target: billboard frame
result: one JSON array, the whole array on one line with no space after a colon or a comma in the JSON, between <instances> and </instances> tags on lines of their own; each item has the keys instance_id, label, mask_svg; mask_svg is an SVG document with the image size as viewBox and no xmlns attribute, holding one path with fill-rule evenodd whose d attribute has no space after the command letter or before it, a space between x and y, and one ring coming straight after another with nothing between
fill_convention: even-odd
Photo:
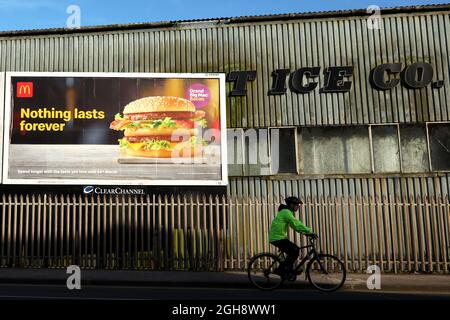
<instances>
[{"instance_id":1,"label":"billboard frame","mask_svg":"<svg viewBox=\"0 0 450 320\"><path fill-rule=\"evenodd\" d=\"M226 104L225 73L131 73L109 72L7 72L5 73L0 73L4 81L3 118L2 120L0 115L0 121L3 126L1 141L3 142L2 169L2 184L19 185L37 185L41 184L50 185L113 185L138 186L228 186L227 156L226 115ZM10 131L12 128L11 106L13 89L11 85L11 79L14 77L61 77L122 78L141 78L146 77L174 79L190 79L194 78L203 79L219 79L219 110L220 114L221 138L220 146L221 154L221 162L220 166L221 180L190 180L186 179L182 180L132 180L110 179L101 180L95 179L57 179L53 178L39 179L12 179L8 178L9 170L9 161Z\"/></svg>"},{"instance_id":2,"label":"billboard frame","mask_svg":"<svg viewBox=\"0 0 450 320\"><path fill-rule=\"evenodd\" d=\"M5 154L4 143L4 127L5 123L4 121L6 105L5 99L6 95L5 93L6 91L5 87L6 77L6 73L4 72L0 72L0 151L1 149L0 168L1 173L0 176L0 183L2 183L3 176L2 172L3 172L3 155Z\"/></svg>"}]
</instances>

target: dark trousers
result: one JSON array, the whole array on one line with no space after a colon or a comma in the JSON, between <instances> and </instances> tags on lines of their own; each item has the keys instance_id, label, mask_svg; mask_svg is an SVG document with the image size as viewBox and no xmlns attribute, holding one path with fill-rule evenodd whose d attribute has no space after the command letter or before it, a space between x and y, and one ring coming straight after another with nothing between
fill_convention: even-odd
<instances>
[{"instance_id":1,"label":"dark trousers","mask_svg":"<svg viewBox=\"0 0 450 320\"><path fill-rule=\"evenodd\" d=\"M284 253L286 254L286 257L284 265L286 267L293 268L293 265L299 255L299 248L296 244L292 242L287 239L282 239L284 240L280 240L271 242L271 244L272 244L278 248Z\"/></svg>"}]
</instances>

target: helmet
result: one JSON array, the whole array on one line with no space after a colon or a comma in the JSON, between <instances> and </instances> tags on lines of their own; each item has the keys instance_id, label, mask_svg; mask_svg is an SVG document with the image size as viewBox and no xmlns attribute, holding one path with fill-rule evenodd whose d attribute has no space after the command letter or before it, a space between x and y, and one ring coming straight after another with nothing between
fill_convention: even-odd
<instances>
[{"instance_id":1,"label":"helmet","mask_svg":"<svg viewBox=\"0 0 450 320\"><path fill-rule=\"evenodd\" d=\"M290 197L285 198L285 201L287 205L292 204L302 204L303 202L298 198L294 196L290 196Z\"/></svg>"}]
</instances>

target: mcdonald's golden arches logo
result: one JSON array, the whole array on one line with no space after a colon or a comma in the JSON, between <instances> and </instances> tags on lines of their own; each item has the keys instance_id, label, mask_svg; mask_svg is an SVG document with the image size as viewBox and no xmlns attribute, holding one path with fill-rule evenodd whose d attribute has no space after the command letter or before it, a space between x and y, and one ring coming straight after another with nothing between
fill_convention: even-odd
<instances>
[{"instance_id":1,"label":"mcdonald's golden arches logo","mask_svg":"<svg viewBox=\"0 0 450 320\"><path fill-rule=\"evenodd\" d=\"M29 98L33 97L33 82L17 82L16 95L19 98Z\"/></svg>"}]
</instances>

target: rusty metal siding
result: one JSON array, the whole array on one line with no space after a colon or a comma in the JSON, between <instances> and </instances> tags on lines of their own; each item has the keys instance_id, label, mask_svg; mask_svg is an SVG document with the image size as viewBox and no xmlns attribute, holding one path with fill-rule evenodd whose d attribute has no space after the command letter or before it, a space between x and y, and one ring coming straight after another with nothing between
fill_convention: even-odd
<instances>
[{"instance_id":1,"label":"rusty metal siding","mask_svg":"<svg viewBox=\"0 0 450 320\"><path fill-rule=\"evenodd\" d=\"M0 37L0 71L68 71L141 72L227 72L234 70L257 70L257 79L249 84L246 97L228 98L228 127L260 127L294 125L336 125L398 122L402 123L449 120L450 90L448 53L450 49L450 22L449 11L435 13L393 14L382 16L381 30L370 30L364 17L310 19L232 24L207 22L197 23L180 23L173 27L155 29L32 36L20 35ZM288 88L287 95L275 96L266 95L272 84L271 72L277 68L288 68L292 70L304 66L322 66L319 87L324 85L323 68L337 65L354 65L351 93L320 94L317 89L308 94L294 94ZM371 68L379 64L389 62L402 62L403 66L417 61L424 61L432 64L435 71L434 80L445 80L445 86L440 89L425 88L418 90L409 90L400 86L385 92L373 90L368 81Z\"/></svg>"}]
</instances>

